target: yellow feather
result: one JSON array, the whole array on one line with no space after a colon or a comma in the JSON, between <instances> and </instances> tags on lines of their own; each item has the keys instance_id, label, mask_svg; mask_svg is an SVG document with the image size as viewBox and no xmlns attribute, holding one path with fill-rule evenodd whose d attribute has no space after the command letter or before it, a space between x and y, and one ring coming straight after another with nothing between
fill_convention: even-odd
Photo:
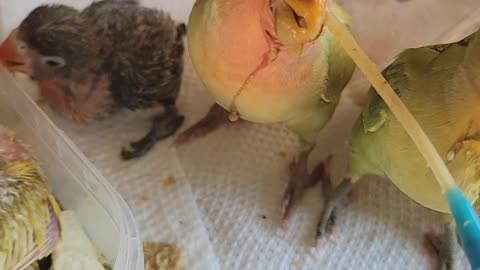
<instances>
[{"instance_id":1,"label":"yellow feather","mask_svg":"<svg viewBox=\"0 0 480 270\"><path fill-rule=\"evenodd\" d=\"M0 219L4 221L1 225L0 235L4 236L0 245L0 250L3 250L6 255L3 264L0 264L0 268L5 269L11 269L33 252L35 248L41 249L47 244L47 226L51 223L50 214L48 208L50 202L56 214L60 213L60 206L48 188L46 181L40 173L36 164L28 161L17 161L13 162L6 162L0 163L0 178L0 186L12 190L15 194L14 199L0 208Z\"/></svg>"}]
</instances>

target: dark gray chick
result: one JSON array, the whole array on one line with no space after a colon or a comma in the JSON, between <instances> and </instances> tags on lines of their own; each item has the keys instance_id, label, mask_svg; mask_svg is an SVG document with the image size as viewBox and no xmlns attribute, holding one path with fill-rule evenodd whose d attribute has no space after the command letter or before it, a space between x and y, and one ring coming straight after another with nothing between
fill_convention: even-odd
<instances>
[{"instance_id":1,"label":"dark gray chick","mask_svg":"<svg viewBox=\"0 0 480 270\"><path fill-rule=\"evenodd\" d=\"M0 46L0 60L8 69L28 74L39 82L41 96L55 111L70 121L86 124L107 117L119 109L137 110L163 106L166 111L154 117L151 129L141 140L131 143L131 150L122 149L121 156L125 160L141 157L154 147L155 143L174 134L183 123L184 117L178 114L176 103L182 81L184 45L183 38L186 33L185 25L174 22L169 15L159 10L142 7L134 0L105 0L94 2L82 11L63 5L43 5L34 9Z\"/></svg>"}]
</instances>

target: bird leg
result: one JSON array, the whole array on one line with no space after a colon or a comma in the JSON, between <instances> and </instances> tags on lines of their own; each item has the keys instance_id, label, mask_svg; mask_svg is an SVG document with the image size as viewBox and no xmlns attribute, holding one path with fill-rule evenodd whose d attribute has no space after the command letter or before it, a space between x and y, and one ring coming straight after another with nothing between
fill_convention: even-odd
<instances>
[{"instance_id":1,"label":"bird leg","mask_svg":"<svg viewBox=\"0 0 480 270\"><path fill-rule=\"evenodd\" d=\"M454 262L461 249L458 240L454 224L448 223L450 224L445 224L443 232L431 231L425 234L425 244L428 249L434 253L435 259L437 263L435 269L442 270L454 270Z\"/></svg>"},{"instance_id":2,"label":"bird leg","mask_svg":"<svg viewBox=\"0 0 480 270\"><path fill-rule=\"evenodd\" d=\"M229 119L229 112L217 104L214 104L209 110L206 116L205 116L198 122L191 127L186 130L178 135L173 144L175 147L183 145L188 143L192 141L206 136L220 127L228 124L232 122Z\"/></svg>"},{"instance_id":3,"label":"bird leg","mask_svg":"<svg viewBox=\"0 0 480 270\"><path fill-rule=\"evenodd\" d=\"M322 189L325 201L324 209L323 209L320 220L317 227L316 236L316 248L318 249L322 241L327 235L332 233L334 224L336 220L338 209L339 203L351 192L354 185L350 178L346 178L336 187L334 189L329 176L327 174L327 177L323 177L322 182Z\"/></svg>"},{"instance_id":4,"label":"bird leg","mask_svg":"<svg viewBox=\"0 0 480 270\"><path fill-rule=\"evenodd\" d=\"M121 155L123 160L129 160L137 158L144 156L147 152L151 150L157 142L174 134L180 127L184 121L184 116L179 115L177 109L175 105L170 106L166 107L166 111L163 113L154 117L150 131L140 140L130 144L131 150L122 149Z\"/></svg>"},{"instance_id":5,"label":"bird leg","mask_svg":"<svg viewBox=\"0 0 480 270\"><path fill-rule=\"evenodd\" d=\"M309 155L313 149L313 147L309 149L302 151L299 155L298 159L290 164L290 179L284 194L283 198L281 214L281 226L284 231L287 227L287 224L294 207L302 197L305 190L312 187L327 173L326 171L328 166L323 162L317 165L311 174L308 173L307 164Z\"/></svg>"}]
</instances>

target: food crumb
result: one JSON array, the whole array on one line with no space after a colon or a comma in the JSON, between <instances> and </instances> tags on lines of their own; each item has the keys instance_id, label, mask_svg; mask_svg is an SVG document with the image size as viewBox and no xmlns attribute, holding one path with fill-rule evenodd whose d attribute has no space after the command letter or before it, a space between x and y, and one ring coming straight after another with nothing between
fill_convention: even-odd
<instances>
[{"instance_id":1,"label":"food crumb","mask_svg":"<svg viewBox=\"0 0 480 270\"><path fill-rule=\"evenodd\" d=\"M145 241L143 243L145 259L145 270L178 270L182 269L182 263L184 254L182 250L176 246L172 244L166 243L157 243Z\"/></svg>"},{"instance_id":2,"label":"food crumb","mask_svg":"<svg viewBox=\"0 0 480 270\"><path fill-rule=\"evenodd\" d=\"M164 188L165 187L170 187L176 184L176 180L175 177L171 176L169 177L163 181Z\"/></svg>"},{"instance_id":3,"label":"food crumb","mask_svg":"<svg viewBox=\"0 0 480 270\"><path fill-rule=\"evenodd\" d=\"M297 261L298 262L293 262L292 265L293 267L299 270L303 269L302 268L302 263L301 263Z\"/></svg>"},{"instance_id":4,"label":"food crumb","mask_svg":"<svg viewBox=\"0 0 480 270\"><path fill-rule=\"evenodd\" d=\"M261 218L265 220L266 218L267 220L267 216L265 215L261 215Z\"/></svg>"},{"instance_id":5,"label":"food crumb","mask_svg":"<svg viewBox=\"0 0 480 270\"><path fill-rule=\"evenodd\" d=\"M278 153L280 157L285 158L287 157L287 153L282 151Z\"/></svg>"},{"instance_id":6,"label":"food crumb","mask_svg":"<svg viewBox=\"0 0 480 270\"><path fill-rule=\"evenodd\" d=\"M149 196L147 195L143 195L141 199L143 202L149 202L150 200Z\"/></svg>"}]
</instances>

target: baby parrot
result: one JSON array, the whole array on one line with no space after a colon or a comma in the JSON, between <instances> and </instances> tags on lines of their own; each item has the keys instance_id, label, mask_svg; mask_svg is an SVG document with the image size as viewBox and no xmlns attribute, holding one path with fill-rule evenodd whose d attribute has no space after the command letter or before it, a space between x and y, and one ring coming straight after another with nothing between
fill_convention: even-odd
<instances>
[{"instance_id":1,"label":"baby parrot","mask_svg":"<svg viewBox=\"0 0 480 270\"><path fill-rule=\"evenodd\" d=\"M134 0L104 0L94 2L82 11L63 5L43 5L34 9L9 36L0 47L0 60L9 70L25 73L38 81L42 99L46 101L53 110L65 118L77 123L86 124L107 117L119 109L139 110L150 108L163 107L166 111L154 117L151 129L141 140L131 143L131 149L122 149L122 158L126 160L141 157L154 147L156 142L174 134L185 118L177 113L176 100L180 89L183 70L184 38L186 31L185 25L174 22L167 14L158 10L142 7Z\"/></svg>"},{"instance_id":2,"label":"baby parrot","mask_svg":"<svg viewBox=\"0 0 480 270\"><path fill-rule=\"evenodd\" d=\"M458 185L480 210L478 203L480 193L480 106L480 30L455 43L436 45L405 50L382 73L412 114L422 127L436 148L443 157ZM350 152L345 179L327 195L327 202L318 229L318 237L322 238L333 224L337 205L340 199L352 188L353 184L367 175L376 175L388 177L400 190L421 205L443 213L449 218L447 227L451 231L454 226L447 201L426 162L411 139L379 95L371 88L366 106L354 127L350 143ZM456 238L455 234L450 231L447 243L433 239L431 233L429 238L441 255L441 266L451 267Z\"/></svg>"},{"instance_id":3,"label":"baby parrot","mask_svg":"<svg viewBox=\"0 0 480 270\"><path fill-rule=\"evenodd\" d=\"M27 150L15 137L14 133L8 129L0 126L0 244L0 269L22 270L29 266L36 267L36 261L50 255L61 237L59 218L60 208L41 173L34 159Z\"/></svg>"},{"instance_id":4,"label":"baby parrot","mask_svg":"<svg viewBox=\"0 0 480 270\"><path fill-rule=\"evenodd\" d=\"M175 145L179 146L209 133L222 125L229 123L228 119L240 117L245 120L258 123L283 123L301 138L302 148L297 161L292 163L290 181L285 194L282 213L282 220L285 225L292 207L305 188L318 179L318 172L323 171L321 166L310 175L307 171L307 159L315 144L316 136L332 116L337 105L342 91L351 78L355 67L354 63L330 32L323 25L327 6L349 29L351 25L349 17L338 5L324 0L247 0L243 1L225 0L197 0L193 6L188 25L188 48L195 70L216 102L204 118L176 138Z\"/></svg>"}]
</instances>

